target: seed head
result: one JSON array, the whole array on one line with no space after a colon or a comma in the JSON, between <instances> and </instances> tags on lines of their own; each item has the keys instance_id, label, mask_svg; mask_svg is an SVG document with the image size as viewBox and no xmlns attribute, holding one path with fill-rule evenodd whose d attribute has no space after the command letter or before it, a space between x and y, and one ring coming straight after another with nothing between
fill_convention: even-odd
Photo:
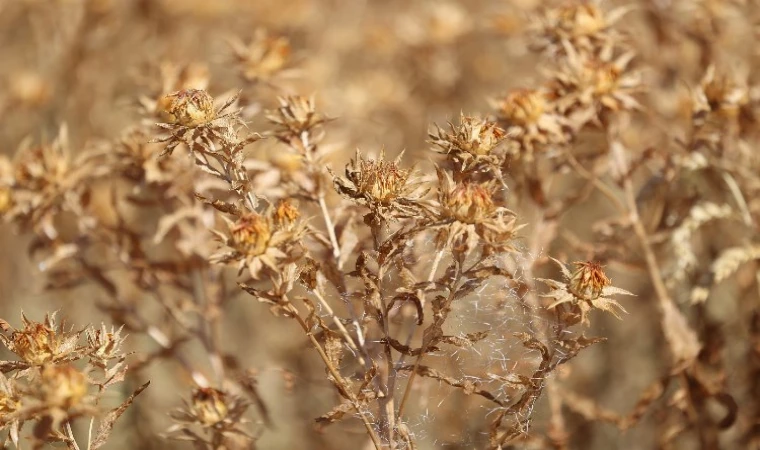
<instances>
[{"instance_id":1,"label":"seed head","mask_svg":"<svg viewBox=\"0 0 760 450\"><path fill-rule=\"evenodd\" d=\"M176 124L187 127L195 127L215 119L214 100L206 91L198 89L185 89L163 96L159 101L157 107L161 115L167 122Z\"/></svg>"},{"instance_id":2,"label":"seed head","mask_svg":"<svg viewBox=\"0 0 760 450\"><path fill-rule=\"evenodd\" d=\"M60 360L75 351L79 333L65 333L62 326L58 328L55 323L55 314L46 317L45 321L41 323L30 321L22 315L24 328L12 332L10 338L0 334L0 338L9 350L13 352L30 365L40 365Z\"/></svg>"},{"instance_id":3,"label":"seed head","mask_svg":"<svg viewBox=\"0 0 760 450\"><path fill-rule=\"evenodd\" d=\"M444 205L449 216L460 222L473 224L482 223L493 215L496 209L492 196L492 191L489 185L465 182L455 186L453 190L444 195Z\"/></svg>"},{"instance_id":4,"label":"seed head","mask_svg":"<svg viewBox=\"0 0 760 450\"><path fill-rule=\"evenodd\" d=\"M605 274L600 264L590 261L584 262L575 262L577 268L572 274L568 284L568 290L573 294L583 300L596 300L601 296L605 287L611 285L611 281Z\"/></svg>"},{"instance_id":5,"label":"seed head","mask_svg":"<svg viewBox=\"0 0 760 450\"><path fill-rule=\"evenodd\" d=\"M279 133L283 139L288 134L299 136L302 132L311 130L315 127L327 121L326 117L316 111L315 103L314 99L310 97L294 96L288 96L279 98L280 103L280 107L275 110L268 111L266 116L269 121L280 126Z\"/></svg>"},{"instance_id":6,"label":"seed head","mask_svg":"<svg viewBox=\"0 0 760 450\"><path fill-rule=\"evenodd\" d=\"M224 421L228 416L229 410L227 403L227 394L214 388L198 388L193 391L191 403L191 412L200 424L207 427L212 427L219 423Z\"/></svg>"},{"instance_id":7,"label":"seed head","mask_svg":"<svg viewBox=\"0 0 760 450\"><path fill-rule=\"evenodd\" d=\"M278 203L273 215L275 224L280 228L290 228L300 216L300 212L292 202L288 199L283 199Z\"/></svg>"},{"instance_id":8,"label":"seed head","mask_svg":"<svg viewBox=\"0 0 760 450\"><path fill-rule=\"evenodd\" d=\"M564 280L563 282L550 279L537 279L549 287L550 291L541 296L554 300L548 308L550 309L559 308L560 313L567 325L572 325L580 322L585 325L589 325L588 314L593 308L612 313L616 318L621 319L620 313L626 312L622 305L610 297L614 295L634 295L626 290L611 285L611 281L604 273L600 264L591 261L581 262L576 262L576 270L572 272L564 263L552 258L561 269Z\"/></svg>"},{"instance_id":9,"label":"seed head","mask_svg":"<svg viewBox=\"0 0 760 450\"><path fill-rule=\"evenodd\" d=\"M603 11L599 9L596 5L588 3L580 3L559 8L557 16L558 20L556 26L571 36L576 37L592 35L601 31L608 27L609 25Z\"/></svg>"},{"instance_id":10,"label":"seed head","mask_svg":"<svg viewBox=\"0 0 760 450\"><path fill-rule=\"evenodd\" d=\"M584 76L585 80L597 95L603 95L613 93L617 88L621 73L621 70L612 63L595 60L589 60L584 69Z\"/></svg>"},{"instance_id":11,"label":"seed head","mask_svg":"<svg viewBox=\"0 0 760 450\"><path fill-rule=\"evenodd\" d=\"M356 157L345 168L345 178L334 177L334 186L339 193L357 202L370 208L374 213L383 214L392 210L406 214L411 213L418 198L418 192L419 183L413 180L413 170L400 168L400 161L403 153L393 161L385 160L385 155L383 150L377 160L363 157L357 149Z\"/></svg>"},{"instance_id":12,"label":"seed head","mask_svg":"<svg viewBox=\"0 0 760 450\"><path fill-rule=\"evenodd\" d=\"M358 167L350 171L347 168L346 175L356 186L357 191L362 195L374 201L383 205L388 205L400 195L409 176L409 170L400 169L397 163L392 161L365 159L358 160Z\"/></svg>"},{"instance_id":13,"label":"seed head","mask_svg":"<svg viewBox=\"0 0 760 450\"><path fill-rule=\"evenodd\" d=\"M78 404L86 396L88 384L86 376L82 372L70 365L59 365L49 364L42 367L40 374L40 382L36 387L35 395L46 405L65 409L69 409Z\"/></svg>"},{"instance_id":14,"label":"seed head","mask_svg":"<svg viewBox=\"0 0 760 450\"><path fill-rule=\"evenodd\" d=\"M0 416L4 416L12 413L20 409L22 405L21 404L20 398L11 381L4 378L0 381Z\"/></svg>"},{"instance_id":15,"label":"seed head","mask_svg":"<svg viewBox=\"0 0 760 450\"><path fill-rule=\"evenodd\" d=\"M238 60L243 78L251 82L269 80L285 68L290 61L291 55L291 46L289 41L286 37L273 35L262 29L256 32L254 39L248 44L235 40L231 40L230 44Z\"/></svg>"},{"instance_id":16,"label":"seed head","mask_svg":"<svg viewBox=\"0 0 760 450\"><path fill-rule=\"evenodd\" d=\"M532 89L519 89L507 95L507 97L497 103L497 106L500 118L510 124L521 126L526 126L536 124L548 107L546 99L540 91Z\"/></svg>"},{"instance_id":17,"label":"seed head","mask_svg":"<svg viewBox=\"0 0 760 450\"><path fill-rule=\"evenodd\" d=\"M122 329L111 329L109 332L103 324L100 329L94 328L88 328L85 332L88 344L90 348L90 356L95 360L102 363L120 356L120 351L124 338L120 336Z\"/></svg>"},{"instance_id":18,"label":"seed head","mask_svg":"<svg viewBox=\"0 0 760 450\"><path fill-rule=\"evenodd\" d=\"M440 129L438 131L438 135L431 135L432 143L439 147L447 154L467 153L475 157L488 155L504 137L504 130L498 127L496 123L482 118L461 115L459 127L450 123L451 131L447 133Z\"/></svg>"},{"instance_id":19,"label":"seed head","mask_svg":"<svg viewBox=\"0 0 760 450\"><path fill-rule=\"evenodd\" d=\"M250 213L241 217L234 223L230 229L232 247L244 254L253 256L265 253L268 247L272 232L269 221L260 215L255 213Z\"/></svg>"}]
</instances>

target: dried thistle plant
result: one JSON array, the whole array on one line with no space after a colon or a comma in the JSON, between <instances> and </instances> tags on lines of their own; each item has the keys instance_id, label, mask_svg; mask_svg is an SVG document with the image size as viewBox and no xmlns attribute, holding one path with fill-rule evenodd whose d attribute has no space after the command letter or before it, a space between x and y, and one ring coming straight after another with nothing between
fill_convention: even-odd
<instances>
[{"instance_id":1,"label":"dried thistle plant","mask_svg":"<svg viewBox=\"0 0 760 450\"><path fill-rule=\"evenodd\" d=\"M29 298L80 320L82 310L113 326L68 328L51 313L38 323L23 316L19 329L1 321L0 340L14 358L0 362L0 422L9 446L40 448L50 445L127 448L371 448L389 450L436 448L601 448L643 446L667 448L753 448L759 444L760 387L757 243L760 96L756 72L758 7L746 2L561 3L433 2L330 4L300 2L165 0L158 2L19 2L0 5L4 21L29 25L12 31L8 52L37 55L41 67L16 67L31 58L9 55L0 110L5 126L0 141L17 155L0 157L0 215L24 240L8 242L7 261L33 260L41 275L0 270L4 301L39 286L46 294ZM146 377L167 388L141 395ZM127 394L108 407L122 382Z\"/></svg>"},{"instance_id":2,"label":"dried thistle plant","mask_svg":"<svg viewBox=\"0 0 760 450\"><path fill-rule=\"evenodd\" d=\"M136 390L119 406L107 412L100 404L105 392L114 385L123 381L127 371L126 354L119 351L123 341L119 330L107 331L104 324L101 329L87 328L79 331L67 330L63 322L56 324L56 313L45 316L43 323L31 321L22 314L23 328L15 329L5 320L0 320L0 339L7 349L16 354L20 360L1 361L0 392L2 399L0 422L14 446L20 447L22 440L31 440L33 448L40 448L46 444L60 442L73 449L79 448L72 430L73 422L89 419L90 427L86 448L99 448L105 444L117 420L150 383L145 383ZM28 434L24 429L26 424L33 424L32 434ZM93 426L97 420L98 426L96 434L92 434ZM81 338L83 334L88 338L83 343Z\"/></svg>"}]
</instances>

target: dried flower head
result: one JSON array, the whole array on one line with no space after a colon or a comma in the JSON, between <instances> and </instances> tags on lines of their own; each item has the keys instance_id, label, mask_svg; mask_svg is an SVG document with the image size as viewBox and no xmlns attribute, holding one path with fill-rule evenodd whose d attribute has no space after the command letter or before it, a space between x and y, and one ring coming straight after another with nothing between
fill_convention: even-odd
<instances>
[{"instance_id":1,"label":"dried flower head","mask_svg":"<svg viewBox=\"0 0 760 450\"><path fill-rule=\"evenodd\" d=\"M109 331L104 324L99 328L90 327L85 330L85 334L89 348L88 355L94 363L104 368L106 362L122 356L121 347L125 339L121 334L123 326L117 329L113 327Z\"/></svg>"},{"instance_id":2,"label":"dried flower head","mask_svg":"<svg viewBox=\"0 0 760 450\"><path fill-rule=\"evenodd\" d=\"M318 126L326 122L328 119L316 110L314 97L293 96L279 97L280 107L275 110L268 111L266 115L267 119L278 126L277 134L278 138L283 139L288 143L292 137L300 137L301 133L308 131L312 131Z\"/></svg>"},{"instance_id":3,"label":"dried flower head","mask_svg":"<svg viewBox=\"0 0 760 450\"><path fill-rule=\"evenodd\" d=\"M252 278L257 279L265 268L277 271L281 262L294 260L300 257L301 240L305 231L305 225L298 220L282 226L284 217L279 217L277 209L271 207L263 214L253 212L244 214L235 221L231 221L225 217L228 227L228 235L214 230L218 238L233 250L219 252L211 256L210 260L214 262L226 263L238 261L240 273L247 267L248 271ZM287 213L292 217L298 213L292 206ZM286 213L286 209L282 209L280 213Z\"/></svg>"},{"instance_id":4,"label":"dried flower head","mask_svg":"<svg viewBox=\"0 0 760 450\"><path fill-rule=\"evenodd\" d=\"M300 213L296 206L288 199L283 199L278 202L273 215L275 224L279 228L289 228L293 226L300 216Z\"/></svg>"},{"instance_id":5,"label":"dried flower head","mask_svg":"<svg viewBox=\"0 0 760 450\"><path fill-rule=\"evenodd\" d=\"M46 315L43 322L30 322L22 312L23 329L14 329L4 322L3 329L11 332L10 337L0 334L0 339L7 348L18 356L26 363L36 366L48 363L68 360L76 356L78 340L81 332L65 331L63 323L57 325L55 319L56 313Z\"/></svg>"},{"instance_id":6,"label":"dried flower head","mask_svg":"<svg viewBox=\"0 0 760 450\"><path fill-rule=\"evenodd\" d=\"M144 113L153 116L157 116L160 120L169 121L167 108L171 102L170 94L186 90L203 90L207 89L210 79L209 69L207 65L202 63L177 64L171 61L164 60L159 64L150 66L138 75L138 82L146 86L147 94L138 96L138 101Z\"/></svg>"},{"instance_id":7,"label":"dried flower head","mask_svg":"<svg viewBox=\"0 0 760 450\"><path fill-rule=\"evenodd\" d=\"M96 154L85 152L73 159L69 148L67 127L62 126L55 141L38 146L30 146L28 141L23 142L18 151L17 159L10 175L7 169L0 168L0 186L12 187L11 205L6 212L8 220L22 227L31 227L49 237L55 237L57 233L53 221L60 211L72 212L82 219L79 224L85 226L87 214L83 205L89 186L88 182L107 174L109 170Z\"/></svg>"},{"instance_id":8,"label":"dried flower head","mask_svg":"<svg viewBox=\"0 0 760 450\"><path fill-rule=\"evenodd\" d=\"M259 29L250 43L246 45L242 41L235 39L228 41L240 65L241 74L244 79L251 82L262 81L268 81L281 72L291 61L291 46L287 37L275 35L263 29Z\"/></svg>"},{"instance_id":9,"label":"dried flower head","mask_svg":"<svg viewBox=\"0 0 760 450\"><path fill-rule=\"evenodd\" d=\"M429 134L429 142L435 145L436 150L446 155L463 170L467 170L481 163L498 164L500 157L495 153L495 149L505 137L505 131L499 127L496 123L483 118L467 116L461 113L459 126L449 123L450 131L446 131L437 126L435 131Z\"/></svg>"},{"instance_id":10,"label":"dried flower head","mask_svg":"<svg viewBox=\"0 0 760 450\"><path fill-rule=\"evenodd\" d=\"M21 399L21 395L16 388L16 386L12 380L7 378L4 374L0 373L0 418L7 417L11 414L19 410L22 406ZM0 428L4 425L5 420L0 419Z\"/></svg>"},{"instance_id":11,"label":"dried flower head","mask_svg":"<svg viewBox=\"0 0 760 450\"><path fill-rule=\"evenodd\" d=\"M175 124L187 127L195 127L207 123L214 119L216 115L214 105L214 100L205 90L195 89L185 89L163 96L159 101L157 107L163 119L168 123Z\"/></svg>"},{"instance_id":12,"label":"dried flower head","mask_svg":"<svg viewBox=\"0 0 760 450\"><path fill-rule=\"evenodd\" d=\"M251 213L240 217L230 229L231 242L234 247L243 254L257 256L263 254L266 250L272 234L271 225L267 219L256 213Z\"/></svg>"},{"instance_id":13,"label":"dried flower head","mask_svg":"<svg viewBox=\"0 0 760 450\"><path fill-rule=\"evenodd\" d=\"M740 76L734 73L722 73L716 70L715 66L709 66L701 81L700 88L694 91L694 110L695 114L702 112L715 112L725 118L736 118L740 112L749 102L750 97L748 85Z\"/></svg>"},{"instance_id":14,"label":"dried flower head","mask_svg":"<svg viewBox=\"0 0 760 450\"><path fill-rule=\"evenodd\" d=\"M172 411L171 416L177 423L169 429L169 434L180 432L195 434L191 429L193 425L218 434L217 440L228 433L246 435L241 427L245 422L244 415L249 405L246 401L239 397L211 387L194 388L189 402L185 402L185 406Z\"/></svg>"},{"instance_id":15,"label":"dried flower head","mask_svg":"<svg viewBox=\"0 0 760 450\"><path fill-rule=\"evenodd\" d=\"M568 284L568 290L577 297L586 300L597 300L602 294L604 288L611 285L611 281L604 273L600 264L592 261L575 262L577 268L572 274Z\"/></svg>"},{"instance_id":16,"label":"dried flower head","mask_svg":"<svg viewBox=\"0 0 760 450\"><path fill-rule=\"evenodd\" d=\"M35 383L33 390L32 395L38 399L49 408L59 408L63 410L68 410L80 404L88 392L88 383L86 375L72 365L66 364L46 364L40 369L39 383Z\"/></svg>"},{"instance_id":17,"label":"dried flower head","mask_svg":"<svg viewBox=\"0 0 760 450\"><path fill-rule=\"evenodd\" d=\"M57 326L55 322L55 314L49 314L42 323L31 322L22 315L24 328L15 330L5 320L0 320L0 328L11 336L0 335L0 340L12 351L21 357L23 361L0 361L3 371L0 375L0 429L9 428L9 438L19 448L19 434L26 421L35 421L33 438L36 447L41 447L43 442L58 442L70 440L70 433L66 433L63 425L83 416L99 419L98 433L92 442L104 442L110 433L114 423L139 393L147 387L148 383L140 387L115 410L106 415L98 406L104 392L111 386L123 380L127 370L123 355L119 355L115 364L107 364L108 360L115 358L121 343L118 331L107 332L104 326L101 330L87 329L88 345L76 346L82 332L66 332L63 325ZM82 369L74 366L74 361L86 360Z\"/></svg>"},{"instance_id":18,"label":"dried flower head","mask_svg":"<svg viewBox=\"0 0 760 450\"><path fill-rule=\"evenodd\" d=\"M537 38L535 45L536 49L547 51L551 54L562 54L568 44L581 51L594 54L620 40L612 26L631 9L627 7L620 7L606 12L595 2L583 1L549 8L538 18L533 28Z\"/></svg>"},{"instance_id":19,"label":"dried flower head","mask_svg":"<svg viewBox=\"0 0 760 450\"><path fill-rule=\"evenodd\" d=\"M494 182L479 183L470 181L454 182L447 173L438 168L440 220L453 221L447 234L449 240L467 234L477 236L479 240L490 247L505 250L511 250L511 240L521 227L516 224L516 217L511 211L497 204L496 191L496 186Z\"/></svg>"},{"instance_id":20,"label":"dried flower head","mask_svg":"<svg viewBox=\"0 0 760 450\"><path fill-rule=\"evenodd\" d=\"M554 90L558 112L569 117L576 122L571 124L576 130L588 121L597 121L599 115L606 111L634 110L642 108L633 95L642 88L640 73L627 67L634 55L630 52L621 55L613 60L594 57L590 58L581 56L571 48L568 48L568 55L560 69L553 73L555 79Z\"/></svg>"},{"instance_id":21,"label":"dried flower head","mask_svg":"<svg viewBox=\"0 0 760 450\"><path fill-rule=\"evenodd\" d=\"M230 412L227 403L227 394L214 388L198 388L193 391L190 405L192 413L200 424L207 427L212 427L225 420Z\"/></svg>"},{"instance_id":22,"label":"dried flower head","mask_svg":"<svg viewBox=\"0 0 760 450\"><path fill-rule=\"evenodd\" d=\"M441 193L441 200L445 212L449 217L461 222L473 224L481 223L492 217L496 209L496 207L492 197L493 193L493 185L487 184L464 182L455 185L451 191Z\"/></svg>"},{"instance_id":23,"label":"dried flower head","mask_svg":"<svg viewBox=\"0 0 760 450\"><path fill-rule=\"evenodd\" d=\"M418 190L419 185L414 178L414 169L402 169L399 165L403 152L393 161L385 160L385 154L383 149L378 159L364 158L357 149L356 156L345 168L345 178L334 176L334 185L337 191L344 196L366 206L375 214L383 216L389 215L395 216L412 214L416 209L417 203L420 197Z\"/></svg>"},{"instance_id":24,"label":"dried flower head","mask_svg":"<svg viewBox=\"0 0 760 450\"><path fill-rule=\"evenodd\" d=\"M535 149L540 146L563 143L568 141L568 134L564 129L567 125L567 121L554 111L554 103L550 102L545 91L537 89L519 89L511 92L503 98L491 101L497 112L497 116L505 128L511 144L517 144L508 147L511 153L528 158L532 157Z\"/></svg>"},{"instance_id":25,"label":"dried flower head","mask_svg":"<svg viewBox=\"0 0 760 450\"><path fill-rule=\"evenodd\" d=\"M635 295L625 290L611 286L611 282L598 263L590 261L575 263L577 267L575 271L571 272L566 265L557 260L553 260L559 265L566 282L560 282L548 279L538 279L550 287L551 291L542 296L555 300L549 307L549 310L563 304L568 304L572 309L569 315L570 324L579 322L588 325L587 313L592 309L599 309L613 314L616 318L621 319L620 312L626 313L624 308L616 301L608 297L615 294L628 295Z\"/></svg>"}]
</instances>

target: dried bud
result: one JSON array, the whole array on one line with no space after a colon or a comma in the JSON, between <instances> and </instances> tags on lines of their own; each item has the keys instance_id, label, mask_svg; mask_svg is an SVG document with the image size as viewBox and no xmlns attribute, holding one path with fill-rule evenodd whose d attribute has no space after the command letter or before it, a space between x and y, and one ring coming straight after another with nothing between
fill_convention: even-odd
<instances>
[{"instance_id":1,"label":"dried bud","mask_svg":"<svg viewBox=\"0 0 760 450\"><path fill-rule=\"evenodd\" d=\"M278 227L283 228L289 228L300 217L300 213L293 203L288 199L283 199L278 203L274 213L274 220Z\"/></svg>"},{"instance_id":2,"label":"dried bud","mask_svg":"<svg viewBox=\"0 0 760 450\"><path fill-rule=\"evenodd\" d=\"M521 89L510 93L507 97L497 103L500 118L510 124L525 126L536 124L547 109L547 102L545 96L541 91L529 89Z\"/></svg>"},{"instance_id":3,"label":"dried bud","mask_svg":"<svg viewBox=\"0 0 760 450\"><path fill-rule=\"evenodd\" d=\"M161 115L167 122L189 127L194 127L209 122L215 118L214 101L212 97L204 90L192 89L184 89L164 96L159 100L157 108Z\"/></svg>"},{"instance_id":4,"label":"dried bud","mask_svg":"<svg viewBox=\"0 0 760 450\"><path fill-rule=\"evenodd\" d=\"M418 184L412 180L413 169L402 169L399 164L404 152L392 161L385 160L385 155L383 150L379 159L365 159L357 150L356 157L346 166L345 173L346 178L334 177L334 184L337 191L343 195L368 207L376 213L383 214L390 210L405 213L413 211L411 205L416 201Z\"/></svg>"},{"instance_id":5,"label":"dried bud","mask_svg":"<svg viewBox=\"0 0 760 450\"><path fill-rule=\"evenodd\" d=\"M593 92L599 96L612 93L618 88L618 83L622 70L613 63L596 60L591 60L585 65L584 78L588 82L588 86L593 88Z\"/></svg>"},{"instance_id":6,"label":"dried bud","mask_svg":"<svg viewBox=\"0 0 760 450\"><path fill-rule=\"evenodd\" d=\"M90 348L90 355L93 359L104 362L121 356L120 350L124 339L120 335L123 327L116 330L112 328L109 332L103 324L101 329L89 328L85 331L88 344Z\"/></svg>"},{"instance_id":7,"label":"dried bud","mask_svg":"<svg viewBox=\"0 0 760 450\"><path fill-rule=\"evenodd\" d=\"M240 64L243 78L252 82L263 80L268 80L286 67L290 60L291 50L290 43L286 37L272 35L265 30L259 30L250 44L246 45L238 40L229 41L231 46Z\"/></svg>"},{"instance_id":8,"label":"dried bud","mask_svg":"<svg viewBox=\"0 0 760 450\"><path fill-rule=\"evenodd\" d=\"M255 213L250 213L239 218L230 229L231 237L231 246L240 252L249 255L260 255L266 252L271 235L271 228L269 222L263 217Z\"/></svg>"},{"instance_id":9,"label":"dried bud","mask_svg":"<svg viewBox=\"0 0 760 450\"><path fill-rule=\"evenodd\" d=\"M444 194L444 206L448 215L456 220L460 222L474 224L481 223L491 217L496 212L496 207L493 201L491 187L487 185L474 183L462 183L455 186L453 190Z\"/></svg>"},{"instance_id":10,"label":"dried bud","mask_svg":"<svg viewBox=\"0 0 760 450\"><path fill-rule=\"evenodd\" d=\"M61 327L56 328L55 319L55 314L46 317L44 323L31 322L22 315L24 325L23 329L13 331L10 338L0 334L0 338L9 350L13 352L26 362L32 365L40 365L61 359L75 350L79 333L65 333Z\"/></svg>"},{"instance_id":11,"label":"dried bud","mask_svg":"<svg viewBox=\"0 0 760 450\"><path fill-rule=\"evenodd\" d=\"M460 119L460 124L457 128L452 123L451 128L451 132L445 135L439 134L438 139L433 142L448 153L455 152L465 152L475 156L479 156L488 155L492 150L504 137L504 130L498 127L496 123L477 117L466 116L462 115Z\"/></svg>"},{"instance_id":12,"label":"dried bud","mask_svg":"<svg viewBox=\"0 0 760 450\"><path fill-rule=\"evenodd\" d=\"M603 30L609 26L604 13L595 5L588 3L582 3L562 7L558 11L558 16L557 27L563 30L571 36L576 37L591 35Z\"/></svg>"},{"instance_id":13,"label":"dried bud","mask_svg":"<svg viewBox=\"0 0 760 450\"><path fill-rule=\"evenodd\" d=\"M74 367L70 365L54 365L50 364L42 367L40 374L40 382L36 387L35 396L39 398L45 405L65 409L69 409L78 404L87 394L87 379L85 375Z\"/></svg>"},{"instance_id":14,"label":"dried bud","mask_svg":"<svg viewBox=\"0 0 760 450\"><path fill-rule=\"evenodd\" d=\"M625 309L615 300L609 297L613 295L634 295L626 290L611 285L611 281L604 273L601 266L597 263L589 261L583 262L576 262L577 269L572 273L564 263L552 258L560 268L565 281L561 282L550 279L537 279L548 286L551 290L542 296L553 300L552 304L547 307L550 309L559 308L560 316L568 326L580 322L585 325L589 325L588 314L593 308L612 313L616 318L621 319L620 313L626 313Z\"/></svg>"},{"instance_id":15,"label":"dried bud","mask_svg":"<svg viewBox=\"0 0 760 450\"><path fill-rule=\"evenodd\" d=\"M191 403L191 412L197 421L202 425L208 427L212 427L224 421L230 412L227 403L227 394L221 391L211 388L198 388L193 391Z\"/></svg>"},{"instance_id":16,"label":"dried bud","mask_svg":"<svg viewBox=\"0 0 760 450\"><path fill-rule=\"evenodd\" d=\"M575 262L577 268L572 274L568 284L568 290L574 295L583 300L596 300L601 296L605 287L611 285L611 281L604 273L600 264L590 261L584 262Z\"/></svg>"},{"instance_id":17,"label":"dried bud","mask_svg":"<svg viewBox=\"0 0 760 450\"><path fill-rule=\"evenodd\" d=\"M282 130L300 137L301 132L307 131L323 123L327 120L324 116L316 111L314 99L300 96L288 96L279 98L280 106L277 110L268 111L266 116L271 122L280 126Z\"/></svg>"},{"instance_id":18,"label":"dried bud","mask_svg":"<svg viewBox=\"0 0 760 450\"><path fill-rule=\"evenodd\" d=\"M739 113L740 109L749 102L750 95L746 83L739 74L735 74L719 73L714 66L710 66L701 82L701 92L704 96L704 100L711 111L717 111L731 117L736 117Z\"/></svg>"},{"instance_id":19,"label":"dried bud","mask_svg":"<svg viewBox=\"0 0 760 450\"><path fill-rule=\"evenodd\" d=\"M245 423L243 416L248 408L249 404L241 398L210 387L194 389L190 400L183 408L172 411L170 415L178 424L172 427L172 433L178 433L177 439L182 439L193 427L200 426L206 428L213 428L213 431L225 434L225 439L230 436L247 436L241 425ZM249 448L249 446L231 446L228 448Z\"/></svg>"},{"instance_id":20,"label":"dried bud","mask_svg":"<svg viewBox=\"0 0 760 450\"><path fill-rule=\"evenodd\" d=\"M364 196L384 205L388 205L402 193L410 171L399 168L398 164L394 161L386 161L381 158L380 160L372 160L358 159L358 166L352 172L347 169L346 175L355 185L358 192Z\"/></svg>"},{"instance_id":21,"label":"dried bud","mask_svg":"<svg viewBox=\"0 0 760 450\"><path fill-rule=\"evenodd\" d=\"M13 413L21 408L21 400L13 381L0 374L0 417Z\"/></svg>"}]
</instances>

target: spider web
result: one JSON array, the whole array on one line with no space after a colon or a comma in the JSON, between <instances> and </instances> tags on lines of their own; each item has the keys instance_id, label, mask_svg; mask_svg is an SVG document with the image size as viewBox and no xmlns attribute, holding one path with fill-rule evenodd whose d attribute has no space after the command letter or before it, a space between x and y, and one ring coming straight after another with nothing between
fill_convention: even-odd
<instances>
[{"instance_id":1,"label":"spider web","mask_svg":"<svg viewBox=\"0 0 760 450\"><path fill-rule=\"evenodd\" d=\"M487 390L507 407L517 401L524 390L504 382L502 377L517 374L530 377L542 361L538 352L525 347L517 333L533 336L540 330L549 329L551 325L544 312L531 306L529 301L518 293L515 281L497 276L487 279L477 290L451 304L451 311L443 330L445 335L463 336L469 333L488 331L486 338L464 348L442 343L441 351L425 355L422 363L458 380L474 383L478 389ZM403 420L418 448L484 448L488 441L488 426L502 406L476 395L466 395L462 389L453 387L439 380L417 376ZM510 269L519 276L519 268L532 263L536 257L527 253L518 252L506 256L498 263L501 267ZM529 405L523 417L512 417L507 420L517 423L526 433L533 405ZM409 377L409 372L399 372L399 388L405 387ZM432 255L426 249L432 242L422 244L424 255Z\"/></svg>"}]
</instances>

